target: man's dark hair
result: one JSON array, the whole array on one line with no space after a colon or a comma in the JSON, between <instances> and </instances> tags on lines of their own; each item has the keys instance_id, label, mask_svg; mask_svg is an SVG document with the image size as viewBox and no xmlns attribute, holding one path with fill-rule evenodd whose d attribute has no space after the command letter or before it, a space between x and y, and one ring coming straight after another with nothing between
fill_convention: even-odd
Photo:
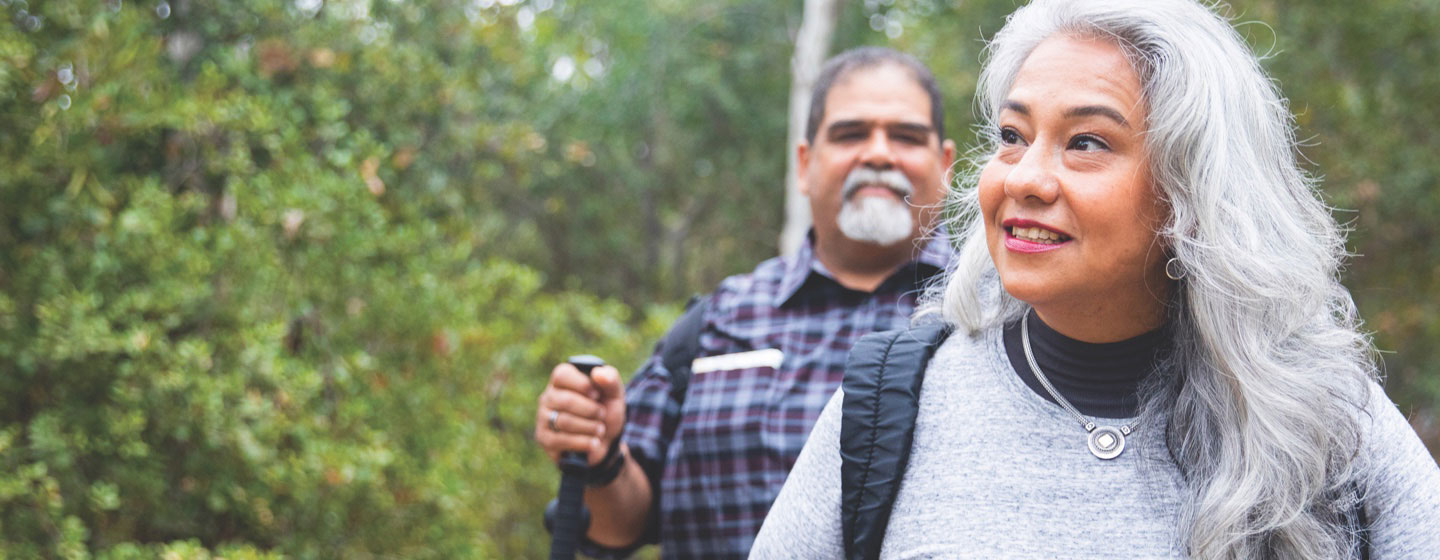
<instances>
[{"instance_id":1,"label":"man's dark hair","mask_svg":"<svg viewBox=\"0 0 1440 560\"><path fill-rule=\"evenodd\" d=\"M833 57L826 62L813 88L806 130L806 141L812 145L825 114L825 103L828 93L837 80L854 71L892 64L908 70L914 80L929 96L931 103L931 123L941 143L944 139L944 118L941 94L931 71L922 63L910 55L889 48L869 46L847 50Z\"/></svg>"}]
</instances>

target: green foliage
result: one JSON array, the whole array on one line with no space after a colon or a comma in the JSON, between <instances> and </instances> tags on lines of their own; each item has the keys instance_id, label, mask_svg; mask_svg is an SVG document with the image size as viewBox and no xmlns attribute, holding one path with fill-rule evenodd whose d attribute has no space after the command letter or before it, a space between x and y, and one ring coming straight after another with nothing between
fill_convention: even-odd
<instances>
[{"instance_id":1,"label":"green foliage","mask_svg":"<svg viewBox=\"0 0 1440 560\"><path fill-rule=\"evenodd\" d=\"M256 1L239 7L190 5L162 19L148 7L45 6L43 29L0 26L5 88L0 104L0 197L0 286L0 554L18 557L439 557L534 557L545 538L535 520L557 477L531 440L534 401L553 363L581 347L628 365L636 362L674 310L661 308L649 322L619 303L575 292L546 291L539 271L493 255L494 229L457 185L469 178L444 173L465 150L421 152L423 142L436 142L435 85L457 88L430 44L371 49L354 37L355 20L343 17L307 18L290 8ZM472 129L492 126L471 116ZM485 110L473 91L468 103Z\"/></svg>"},{"instance_id":2,"label":"green foliage","mask_svg":"<svg viewBox=\"0 0 1440 560\"><path fill-rule=\"evenodd\" d=\"M1440 454L1440 349L1432 343L1440 333L1440 256L1440 224L1434 217L1440 214L1440 161L1432 155L1440 140L1433 123L1440 122L1440 105L1434 92L1440 89L1440 74L1416 70L1440 64L1440 3L1392 0L1367 3L1362 11L1354 4L1327 0L1320 2L1253 2L1246 15L1270 22L1275 31L1250 26L1261 51L1273 44L1277 54L1267 62L1290 98L1292 111L1298 115L1301 136L1314 143L1305 150L1339 219L1351 226L1350 247L1355 254L1345 278L1383 353L1388 393L1407 411L1413 411L1412 422L1435 454Z\"/></svg>"},{"instance_id":3,"label":"green foliage","mask_svg":"<svg viewBox=\"0 0 1440 560\"><path fill-rule=\"evenodd\" d=\"M0 557L128 558L539 557L547 544L538 513L555 489L556 473L531 440L535 402L552 365L574 351L598 353L625 369L635 365L677 312L673 303L771 255L780 226L789 57L798 1L563 0L91 1L0 0L0 514ZM1439 447L1440 374L1433 365L1440 255L1433 242L1440 164L1433 162L1436 74L1440 17L1432 3L1390 0L1365 4L1255 0L1235 3L1250 35L1291 100L1327 194L1355 229L1356 260L1347 278L1386 355L1392 391ZM963 145L971 143L971 102L982 39L998 30L1013 1L869 0L844 7L836 47L891 43L931 64L947 93L948 131Z\"/></svg>"}]
</instances>

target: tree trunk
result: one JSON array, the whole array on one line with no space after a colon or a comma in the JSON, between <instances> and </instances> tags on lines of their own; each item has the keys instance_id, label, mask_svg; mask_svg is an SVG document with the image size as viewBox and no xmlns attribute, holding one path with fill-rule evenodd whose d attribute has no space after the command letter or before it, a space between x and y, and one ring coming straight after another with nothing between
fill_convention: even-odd
<instances>
[{"instance_id":1,"label":"tree trunk","mask_svg":"<svg viewBox=\"0 0 1440 560\"><path fill-rule=\"evenodd\" d=\"M787 256L795 253L801 245L812 222L808 202L798 189L796 146L804 139L805 127L808 115L811 90L829 51L841 6L840 0L805 0L801 24L797 34L792 62L792 83L789 105L789 122L786 148L787 152L785 220L779 241L781 255Z\"/></svg>"}]
</instances>

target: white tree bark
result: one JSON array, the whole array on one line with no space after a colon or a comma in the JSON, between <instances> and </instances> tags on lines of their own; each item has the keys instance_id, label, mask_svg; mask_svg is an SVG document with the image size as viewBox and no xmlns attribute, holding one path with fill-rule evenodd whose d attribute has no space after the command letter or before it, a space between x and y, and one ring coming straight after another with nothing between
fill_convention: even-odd
<instances>
[{"instance_id":1,"label":"white tree bark","mask_svg":"<svg viewBox=\"0 0 1440 560\"><path fill-rule=\"evenodd\" d=\"M841 6L841 0L805 0L801 24L797 33L795 50L792 59L792 86L790 91L786 173L785 220L779 241L781 255L793 255L800 246L812 222L808 201L798 190L796 146L803 140L809 109L811 90L830 49Z\"/></svg>"}]
</instances>

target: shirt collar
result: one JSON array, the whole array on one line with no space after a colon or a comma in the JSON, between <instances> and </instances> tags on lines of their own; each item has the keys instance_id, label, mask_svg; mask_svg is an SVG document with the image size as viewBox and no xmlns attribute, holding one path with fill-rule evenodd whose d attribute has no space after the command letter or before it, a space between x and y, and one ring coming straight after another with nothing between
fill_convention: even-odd
<instances>
[{"instance_id":1,"label":"shirt collar","mask_svg":"<svg viewBox=\"0 0 1440 560\"><path fill-rule=\"evenodd\" d=\"M780 288L775 295L774 305L779 308L791 301L813 275L834 282L833 274L820 262L814 251L814 232L812 228L795 254L785 260L783 273L780 283ZM932 269L924 271L922 275L927 277L936 272L944 271L955 253L951 246L948 231L942 225L930 232L929 240L914 259L896 271L897 274L914 266Z\"/></svg>"}]
</instances>

